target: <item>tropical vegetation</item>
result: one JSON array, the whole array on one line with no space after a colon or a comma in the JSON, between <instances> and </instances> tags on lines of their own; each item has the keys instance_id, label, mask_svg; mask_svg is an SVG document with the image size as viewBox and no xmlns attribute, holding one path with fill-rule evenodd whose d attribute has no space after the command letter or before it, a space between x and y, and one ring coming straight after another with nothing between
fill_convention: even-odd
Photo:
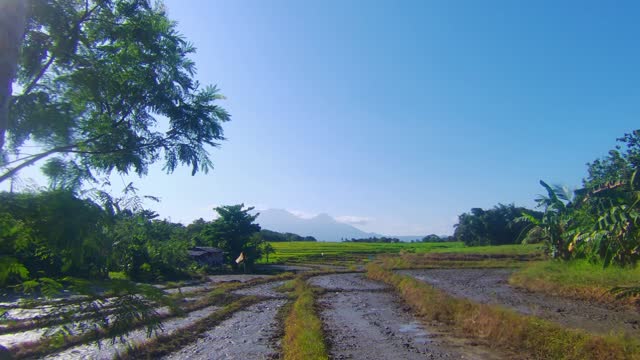
<instances>
[{"instance_id":1,"label":"tropical vegetation","mask_svg":"<svg viewBox=\"0 0 640 360\"><path fill-rule=\"evenodd\" d=\"M558 186L550 186L541 180L541 184L545 189L547 194L536 199L543 212L542 218L534 218L528 214L523 215L530 225L530 233L547 244L549 252L554 258L568 259L573 258L583 258L593 261L601 261L605 267L613 263L620 265L635 265L640 258L640 196L638 171L640 167L640 130L636 130L618 139L619 145L605 157L588 164L588 176L583 182L583 187L573 192Z\"/></svg>"},{"instance_id":2,"label":"tropical vegetation","mask_svg":"<svg viewBox=\"0 0 640 360\"><path fill-rule=\"evenodd\" d=\"M533 219L539 218L542 214L522 207L517 207L512 204L507 205L499 204L493 208L485 210L480 208L473 208L470 212L459 215L453 236L454 241L460 241L469 246L496 245L512 244L517 243L519 238L527 226L521 222L517 221L523 214L528 214Z\"/></svg>"}]
</instances>

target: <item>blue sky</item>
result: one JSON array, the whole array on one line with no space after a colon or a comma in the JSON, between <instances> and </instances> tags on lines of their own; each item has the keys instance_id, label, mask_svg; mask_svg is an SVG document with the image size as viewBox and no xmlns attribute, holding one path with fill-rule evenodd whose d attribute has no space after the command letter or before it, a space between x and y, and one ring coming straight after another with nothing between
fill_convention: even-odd
<instances>
[{"instance_id":1,"label":"blue sky","mask_svg":"<svg viewBox=\"0 0 640 360\"><path fill-rule=\"evenodd\" d=\"M638 127L640 85L639 6L637 2L535 1L189 1L165 0L170 17L179 22L178 28L197 48L198 79L204 84L217 84L228 98L221 103L232 115L232 122L225 125L226 142L212 152L215 171L191 177L187 168L165 176L158 167L136 183L142 193L161 196L162 204L148 204L163 216L182 221L212 216L212 206L242 202L264 208L283 208L309 215L323 212L348 220L357 220L363 230L395 235L451 233L457 215L474 207L491 207L499 202L530 206L541 189L538 180L577 186L586 173L585 163L605 154L615 145L615 138Z\"/></svg>"}]
</instances>

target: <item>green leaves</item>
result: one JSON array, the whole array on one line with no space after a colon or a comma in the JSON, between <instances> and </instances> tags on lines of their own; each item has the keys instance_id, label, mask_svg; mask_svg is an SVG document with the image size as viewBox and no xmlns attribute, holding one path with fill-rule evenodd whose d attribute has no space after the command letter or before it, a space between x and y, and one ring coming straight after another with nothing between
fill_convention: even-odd
<instances>
[{"instance_id":1,"label":"green leaves","mask_svg":"<svg viewBox=\"0 0 640 360\"><path fill-rule=\"evenodd\" d=\"M529 226L527 220L529 217L534 221L539 221L541 214L524 208L516 207L512 204L509 205L499 204L492 209L485 210L478 208L473 208L470 213L465 213L459 216L459 220L455 227L454 237L459 241L463 241L467 245L491 245L510 244L518 242L522 234ZM522 218L525 213L526 217Z\"/></svg>"},{"instance_id":2,"label":"green leaves","mask_svg":"<svg viewBox=\"0 0 640 360\"><path fill-rule=\"evenodd\" d=\"M5 256L0 256L0 285L5 285L11 277L15 276L22 280L27 280L29 277L29 272L25 265L21 263L16 259L11 257Z\"/></svg>"},{"instance_id":3,"label":"green leaves","mask_svg":"<svg viewBox=\"0 0 640 360\"><path fill-rule=\"evenodd\" d=\"M262 237L257 234L260 230L260 226L254 223L259 214L251 214L253 207L244 208L244 204L216 207L214 210L218 213L219 217L212 222L205 225L200 237L205 244L196 244L218 247L225 251L226 263L231 264L235 269L236 265L235 260L242 252L246 257L246 261L250 266L258 259L262 256Z\"/></svg>"},{"instance_id":4,"label":"green leaves","mask_svg":"<svg viewBox=\"0 0 640 360\"><path fill-rule=\"evenodd\" d=\"M94 180L93 174L108 174L112 172L146 174L149 164L164 160L164 169L171 173L180 165L190 166L192 174L213 168L207 148L218 146L223 139L222 123L230 120L230 114L214 103L224 98L215 86L201 87L195 79L195 63L187 57L196 50L176 30L175 24L168 19L161 6L155 7L147 0L130 0L74 2L53 2L34 0L23 46L23 56L18 65L19 70L18 83L23 91L13 95L10 116L10 148L18 151L29 138L42 147L42 152L11 163L0 176L0 183L22 168L51 154L62 155L45 166L46 173L51 176L53 185L75 186L78 182ZM159 125L160 118L168 120L168 127Z\"/></svg>"}]
</instances>

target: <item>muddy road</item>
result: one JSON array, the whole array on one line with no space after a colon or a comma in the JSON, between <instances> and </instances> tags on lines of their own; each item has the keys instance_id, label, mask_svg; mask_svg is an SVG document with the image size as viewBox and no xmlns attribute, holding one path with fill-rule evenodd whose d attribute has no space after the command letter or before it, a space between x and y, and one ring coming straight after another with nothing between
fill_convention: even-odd
<instances>
[{"instance_id":1,"label":"muddy road","mask_svg":"<svg viewBox=\"0 0 640 360\"><path fill-rule=\"evenodd\" d=\"M434 327L426 327L412 315L408 308L404 307L387 286L367 279L361 274L342 274L318 276L310 279L311 284L328 290L319 300L321 315L330 346L330 354L333 359L500 359L508 358L489 349L457 339L450 338Z\"/></svg>"},{"instance_id":2,"label":"muddy road","mask_svg":"<svg viewBox=\"0 0 640 360\"><path fill-rule=\"evenodd\" d=\"M508 279L514 270L510 269L430 269L428 270L401 270L397 273L408 275L437 287L456 297L465 298L481 303L501 305L527 315L534 315L560 324L567 327L583 329L598 334L625 333L635 337L640 336L640 313L625 309L608 307L604 305L586 301L576 300L536 293L509 286Z\"/></svg>"},{"instance_id":3,"label":"muddy road","mask_svg":"<svg viewBox=\"0 0 640 360\"><path fill-rule=\"evenodd\" d=\"M241 311L234 313L231 317L200 336L197 341L164 358L167 359L253 359L260 360L277 358L279 351L279 342L274 338L277 331L276 315L279 309L286 303L286 299L272 299L255 304Z\"/></svg>"}]
</instances>

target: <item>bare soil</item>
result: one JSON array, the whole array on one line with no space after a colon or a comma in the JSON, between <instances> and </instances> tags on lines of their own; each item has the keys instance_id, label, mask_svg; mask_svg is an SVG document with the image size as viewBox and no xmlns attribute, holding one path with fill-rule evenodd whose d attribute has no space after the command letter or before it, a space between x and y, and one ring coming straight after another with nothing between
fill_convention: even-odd
<instances>
[{"instance_id":1,"label":"bare soil","mask_svg":"<svg viewBox=\"0 0 640 360\"><path fill-rule=\"evenodd\" d=\"M47 356L43 359L90 359L109 360L114 358L118 354L126 350L128 346L143 343L149 340L145 329L140 328L131 332L121 339L114 342L110 340L104 340L99 343L93 342L73 347L61 352ZM181 330L184 327L207 316L220 309L217 305L188 313L185 317L176 317L163 322L161 330L152 335L155 336L171 334Z\"/></svg>"},{"instance_id":2,"label":"bare soil","mask_svg":"<svg viewBox=\"0 0 640 360\"><path fill-rule=\"evenodd\" d=\"M92 343L75 346L57 354L52 354L46 358L65 359L69 358L96 359L110 359L116 354L124 350L128 344L138 344L148 341L147 332L143 328L134 330L122 339L127 343L119 341L113 343L109 340L100 342L102 344ZM91 323L87 321L62 324L47 328L41 328L4 334L0 334L0 346L10 349L24 343L41 341L50 334L63 327L68 328L75 335L81 334L92 329ZM173 318L163 321L163 329L153 336L170 334L217 311L219 307L213 306L204 309L191 312L182 317ZM215 283L234 281L246 282L258 278L269 277L264 275L241 275L225 275L211 276L208 282L181 287L183 293L209 290L213 288ZM281 298L285 296L274 289L282 285L283 280L256 285L234 291L235 295L246 296L251 295L264 297ZM45 315L51 310L49 305L31 309L22 309L18 308L10 310L12 319L19 321L25 321L35 317ZM205 293L200 293L189 300L195 301ZM167 312L168 308L162 308L157 311L163 313ZM66 306L71 310L79 304Z\"/></svg>"},{"instance_id":3,"label":"bare soil","mask_svg":"<svg viewBox=\"0 0 640 360\"><path fill-rule=\"evenodd\" d=\"M277 357L279 345L271 339L277 330L276 315L280 307L287 302L283 299L273 299L256 304L236 313L231 317L201 336L197 341L164 358L167 359L271 359Z\"/></svg>"},{"instance_id":4,"label":"bare soil","mask_svg":"<svg viewBox=\"0 0 640 360\"><path fill-rule=\"evenodd\" d=\"M321 315L330 346L330 354L333 359L486 359L498 359L509 358L490 349L466 341L447 337L443 331L435 327L425 327L389 290L387 286L367 279L361 274L337 274L314 277L310 279L310 283L328 290L319 300Z\"/></svg>"},{"instance_id":5,"label":"bare soil","mask_svg":"<svg viewBox=\"0 0 640 360\"><path fill-rule=\"evenodd\" d=\"M535 293L508 285L508 278L513 273L514 269L430 269L428 270L402 270L397 273L409 275L443 290L456 297L465 298L481 303L501 305L527 315L532 315L549 320L570 328L583 329L596 334L623 333L636 337L640 336L640 313L624 308L608 307L601 304L553 296L541 293Z\"/></svg>"}]
</instances>

